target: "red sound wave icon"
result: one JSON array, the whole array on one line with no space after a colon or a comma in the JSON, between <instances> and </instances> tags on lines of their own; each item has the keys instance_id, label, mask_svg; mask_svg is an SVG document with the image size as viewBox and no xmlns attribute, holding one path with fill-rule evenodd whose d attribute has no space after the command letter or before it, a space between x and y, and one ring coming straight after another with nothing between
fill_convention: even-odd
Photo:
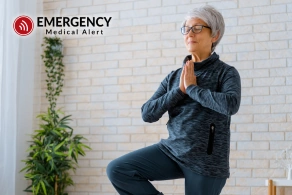
<instances>
[{"instance_id":1,"label":"red sound wave icon","mask_svg":"<svg viewBox=\"0 0 292 195\"><path fill-rule=\"evenodd\" d=\"M29 31L28 28L28 27L27 23L23 20L22 20L19 26L20 29L25 31Z\"/></svg>"},{"instance_id":2,"label":"red sound wave icon","mask_svg":"<svg viewBox=\"0 0 292 195\"><path fill-rule=\"evenodd\" d=\"M24 16L20 16L15 19L13 25L14 30L17 34L21 36L25 36L29 35L32 31L34 26L33 21L30 17L26 16L22 15Z\"/></svg>"}]
</instances>

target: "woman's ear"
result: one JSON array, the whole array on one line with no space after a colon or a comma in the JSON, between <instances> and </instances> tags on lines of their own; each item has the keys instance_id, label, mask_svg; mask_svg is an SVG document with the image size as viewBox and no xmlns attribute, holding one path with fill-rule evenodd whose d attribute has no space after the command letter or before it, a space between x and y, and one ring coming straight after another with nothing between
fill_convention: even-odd
<instances>
[{"instance_id":1,"label":"woman's ear","mask_svg":"<svg viewBox=\"0 0 292 195\"><path fill-rule=\"evenodd\" d=\"M218 39L220 34L219 30L216 35L216 37L215 35L212 39L212 43L216 42Z\"/></svg>"}]
</instances>

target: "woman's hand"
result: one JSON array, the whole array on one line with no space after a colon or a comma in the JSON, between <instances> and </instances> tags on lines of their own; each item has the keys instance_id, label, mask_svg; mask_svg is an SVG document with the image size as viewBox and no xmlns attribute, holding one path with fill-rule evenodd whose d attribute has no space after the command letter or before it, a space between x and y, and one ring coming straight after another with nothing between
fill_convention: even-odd
<instances>
[{"instance_id":1,"label":"woman's hand","mask_svg":"<svg viewBox=\"0 0 292 195\"><path fill-rule=\"evenodd\" d=\"M184 89L186 90L188 86L194 84L192 85L197 85L196 74L195 76L194 67L194 63L191 61L187 61L184 67L183 68L184 80L183 78L184 82L183 81L184 85Z\"/></svg>"},{"instance_id":2,"label":"woman's hand","mask_svg":"<svg viewBox=\"0 0 292 195\"><path fill-rule=\"evenodd\" d=\"M179 86L181 91L185 94L186 94L186 90L184 85L184 81L185 69L185 65L182 69L181 75L180 78L180 82Z\"/></svg>"}]
</instances>

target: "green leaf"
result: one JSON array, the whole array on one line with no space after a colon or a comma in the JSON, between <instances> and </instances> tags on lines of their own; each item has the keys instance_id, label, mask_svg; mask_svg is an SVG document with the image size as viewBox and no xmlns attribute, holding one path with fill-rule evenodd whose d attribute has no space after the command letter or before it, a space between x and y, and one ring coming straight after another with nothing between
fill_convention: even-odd
<instances>
[{"instance_id":1,"label":"green leaf","mask_svg":"<svg viewBox=\"0 0 292 195\"><path fill-rule=\"evenodd\" d=\"M75 160L76 164L78 162L74 152L72 152L71 157Z\"/></svg>"},{"instance_id":2,"label":"green leaf","mask_svg":"<svg viewBox=\"0 0 292 195\"><path fill-rule=\"evenodd\" d=\"M40 183L38 183L36 187L35 192L34 194L38 194L39 189L40 187ZM34 191L34 190L33 189L33 191Z\"/></svg>"},{"instance_id":3,"label":"green leaf","mask_svg":"<svg viewBox=\"0 0 292 195\"><path fill-rule=\"evenodd\" d=\"M25 167L18 172L21 172L28 169L29 168L31 167L29 166L27 166Z\"/></svg>"},{"instance_id":4,"label":"green leaf","mask_svg":"<svg viewBox=\"0 0 292 195\"><path fill-rule=\"evenodd\" d=\"M60 147L64 145L65 141L62 142L55 147L54 150L55 151L57 151Z\"/></svg>"},{"instance_id":5,"label":"green leaf","mask_svg":"<svg viewBox=\"0 0 292 195\"><path fill-rule=\"evenodd\" d=\"M35 164L39 171L43 173L46 173L46 171L44 167L39 163L36 161L35 160Z\"/></svg>"},{"instance_id":6,"label":"green leaf","mask_svg":"<svg viewBox=\"0 0 292 195\"><path fill-rule=\"evenodd\" d=\"M37 146L33 146L28 149L25 151L27 152L31 151L37 148Z\"/></svg>"},{"instance_id":7,"label":"green leaf","mask_svg":"<svg viewBox=\"0 0 292 195\"><path fill-rule=\"evenodd\" d=\"M55 130L51 131L53 132L59 136L59 137L63 137L61 133Z\"/></svg>"},{"instance_id":8,"label":"green leaf","mask_svg":"<svg viewBox=\"0 0 292 195\"><path fill-rule=\"evenodd\" d=\"M50 160L49 163L51 166L50 172L51 170L52 172L55 168L55 165L53 160Z\"/></svg>"},{"instance_id":9,"label":"green leaf","mask_svg":"<svg viewBox=\"0 0 292 195\"><path fill-rule=\"evenodd\" d=\"M34 191L30 190L24 190L24 192L32 193Z\"/></svg>"},{"instance_id":10,"label":"green leaf","mask_svg":"<svg viewBox=\"0 0 292 195\"><path fill-rule=\"evenodd\" d=\"M73 130L70 126L63 124L61 124L60 127L67 128Z\"/></svg>"},{"instance_id":11,"label":"green leaf","mask_svg":"<svg viewBox=\"0 0 292 195\"><path fill-rule=\"evenodd\" d=\"M39 153L40 152L36 152L33 156L32 158L36 158Z\"/></svg>"},{"instance_id":12,"label":"green leaf","mask_svg":"<svg viewBox=\"0 0 292 195\"><path fill-rule=\"evenodd\" d=\"M27 190L33 186L31 185L30 185L24 190Z\"/></svg>"},{"instance_id":13,"label":"green leaf","mask_svg":"<svg viewBox=\"0 0 292 195\"><path fill-rule=\"evenodd\" d=\"M47 161L48 161L52 159L52 155L51 157L48 153L45 153L45 155L47 158L46 162Z\"/></svg>"},{"instance_id":14,"label":"green leaf","mask_svg":"<svg viewBox=\"0 0 292 195\"><path fill-rule=\"evenodd\" d=\"M72 155L73 147L73 143L71 143L70 146L68 154L68 156L71 156Z\"/></svg>"},{"instance_id":15,"label":"green leaf","mask_svg":"<svg viewBox=\"0 0 292 195\"><path fill-rule=\"evenodd\" d=\"M60 120L60 122L64 121L73 120L68 118L71 116L73 115L69 115L64 117Z\"/></svg>"},{"instance_id":16,"label":"green leaf","mask_svg":"<svg viewBox=\"0 0 292 195\"><path fill-rule=\"evenodd\" d=\"M55 152L56 155L61 156L66 156L68 155L60 152Z\"/></svg>"},{"instance_id":17,"label":"green leaf","mask_svg":"<svg viewBox=\"0 0 292 195\"><path fill-rule=\"evenodd\" d=\"M45 185L43 181L40 181L40 182L42 186L43 192L44 190L45 195L47 195L46 189Z\"/></svg>"}]
</instances>

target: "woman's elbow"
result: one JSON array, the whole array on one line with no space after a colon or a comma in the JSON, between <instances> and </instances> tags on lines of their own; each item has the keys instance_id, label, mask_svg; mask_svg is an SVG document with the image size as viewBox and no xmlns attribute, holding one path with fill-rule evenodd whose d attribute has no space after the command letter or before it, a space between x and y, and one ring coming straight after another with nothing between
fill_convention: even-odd
<instances>
[{"instance_id":1,"label":"woman's elbow","mask_svg":"<svg viewBox=\"0 0 292 195\"><path fill-rule=\"evenodd\" d=\"M159 119L160 118L156 119L155 117L148 114L150 112L147 111L142 109L141 114L142 114L142 118L144 122L152 123L158 121Z\"/></svg>"},{"instance_id":2,"label":"woman's elbow","mask_svg":"<svg viewBox=\"0 0 292 195\"><path fill-rule=\"evenodd\" d=\"M238 111L238 109L236 109L232 108L234 109L229 109L226 114L227 115L232 116L230 115L235 115Z\"/></svg>"},{"instance_id":3,"label":"woman's elbow","mask_svg":"<svg viewBox=\"0 0 292 195\"><path fill-rule=\"evenodd\" d=\"M142 111L142 118L144 122L150 122L150 118L145 114L144 115Z\"/></svg>"},{"instance_id":4,"label":"woman's elbow","mask_svg":"<svg viewBox=\"0 0 292 195\"><path fill-rule=\"evenodd\" d=\"M149 122L149 123L153 122L152 117L148 115L149 112L146 108L145 110L144 104L141 109L141 112L142 118L144 122Z\"/></svg>"},{"instance_id":5,"label":"woman's elbow","mask_svg":"<svg viewBox=\"0 0 292 195\"><path fill-rule=\"evenodd\" d=\"M144 114L142 112L142 118L144 122L152 123L158 121L156 120L152 117L148 116L150 115Z\"/></svg>"},{"instance_id":6,"label":"woman's elbow","mask_svg":"<svg viewBox=\"0 0 292 195\"><path fill-rule=\"evenodd\" d=\"M230 105L228 110L227 111L227 115L234 115L238 112L240 105L240 99L235 99L237 100L232 101L231 105Z\"/></svg>"}]
</instances>

